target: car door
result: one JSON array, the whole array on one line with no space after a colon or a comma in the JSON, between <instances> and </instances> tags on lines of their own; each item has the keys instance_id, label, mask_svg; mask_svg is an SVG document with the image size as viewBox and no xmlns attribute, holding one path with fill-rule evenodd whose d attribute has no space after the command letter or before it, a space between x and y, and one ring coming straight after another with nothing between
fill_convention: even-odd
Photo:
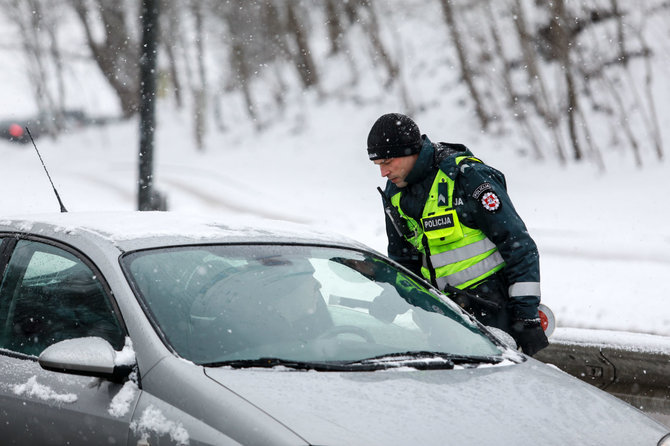
<instances>
[{"instance_id":1,"label":"car door","mask_svg":"<svg viewBox=\"0 0 670 446\"><path fill-rule=\"evenodd\" d=\"M123 348L126 336L115 306L107 287L90 261L67 247L34 239L13 240L12 246L5 246L5 259L0 288L0 432L2 444L62 445L67 444L127 444L130 419L140 393L134 382L114 383L103 379L52 372L42 369L37 360L39 355L47 346L62 340L80 337L97 336L104 338L117 350Z\"/></svg>"}]
</instances>

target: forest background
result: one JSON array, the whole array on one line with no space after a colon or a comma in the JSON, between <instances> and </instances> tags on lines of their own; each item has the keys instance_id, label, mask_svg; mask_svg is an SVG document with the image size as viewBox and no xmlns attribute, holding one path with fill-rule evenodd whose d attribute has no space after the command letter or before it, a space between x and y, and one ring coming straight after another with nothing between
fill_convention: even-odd
<instances>
[{"instance_id":1,"label":"forest background","mask_svg":"<svg viewBox=\"0 0 670 446\"><path fill-rule=\"evenodd\" d=\"M555 158L562 163L587 160L604 169L610 152L627 151L637 166L663 159L664 151L655 87L668 71L656 71L653 62L668 57L667 1L622 2L618 0L598 0L537 2L529 0L409 0L154 0L160 13L159 80L159 97L171 99L177 108L189 108L196 145L204 150L207 132L222 130L242 119L252 122L257 131L282 121L288 104L312 94L321 101L336 100L363 105L389 95L396 97L398 108L413 116L440 110L444 102L468 110L473 124L486 134L505 135L513 132L523 137L523 151L536 159ZM0 0L0 6L7 23L2 40L7 60L19 60L24 80L21 92L32 100L54 134L64 127L62 111L74 106L89 108L92 92L86 92L89 105L76 99L79 78L93 74L104 79L106 93L115 95L118 113L125 119L137 115L140 100L141 4L140 0ZM438 91L422 91L426 79L441 79Z\"/></svg>"}]
</instances>

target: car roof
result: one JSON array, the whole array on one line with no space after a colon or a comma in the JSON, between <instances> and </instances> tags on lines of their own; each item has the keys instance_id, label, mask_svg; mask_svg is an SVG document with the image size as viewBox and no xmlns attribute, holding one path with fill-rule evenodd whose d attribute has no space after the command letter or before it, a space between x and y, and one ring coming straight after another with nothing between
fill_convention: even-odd
<instances>
[{"instance_id":1,"label":"car roof","mask_svg":"<svg viewBox=\"0 0 670 446\"><path fill-rule=\"evenodd\" d=\"M347 237L311 226L283 221L262 219L251 216L211 216L171 212L111 211L113 212L73 212L8 216L0 216L0 233L36 234L40 236L55 239L76 245L88 244L113 246L121 252L164 246L219 243L279 243L328 245L370 250L370 248Z\"/></svg>"}]
</instances>

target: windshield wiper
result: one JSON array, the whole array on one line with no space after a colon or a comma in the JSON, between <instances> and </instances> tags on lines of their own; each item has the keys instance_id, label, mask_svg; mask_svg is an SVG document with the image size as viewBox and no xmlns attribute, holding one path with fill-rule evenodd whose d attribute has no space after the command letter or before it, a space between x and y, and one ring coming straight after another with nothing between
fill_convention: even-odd
<instances>
[{"instance_id":1,"label":"windshield wiper","mask_svg":"<svg viewBox=\"0 0 670 446\"><path fill-rule=\"evenodd\" d=\"M274 357L264 357L255 359L240 359L201 364L206 367L221 367L244 368L272 368L278 366L282 366L293 369L300 370L331 371L372 371L381 369L386 367L371 363L368 365L354 365L344 362L307 362L283 359Z\"/></svg>"},{"instance_id":2,"label":"windshield wiper","mask_svg":"<svg viewBox=\"0 0 670 446\"><path fill-rule=\"evenodd\" d=\"M362 364L383 364L385 368L405 366L416 368L421 370L447 368L451 369L456 365L468 366L469 365L475 366L483 364L496 364L502 362L503 358L492 356L482 356L456 355L443 352L423 351L408 351L385 354L348 363L349 365Z\"/></svg>"},{"instance_id":3,"label":"windshield wiper","mask_svg":"<svg viewBox=\"0 0 670 446\"><path fill-rule=\"evenodd\" d=\"M281 366L298 370L333 371L345 372L352 371L372 371L403 367L410 367L420 370L453 369L455 365L468 366L476 366L482 364L496 364L502 361L502 357L455 355L442 352L422 351L409 351L403 352L390 353L353 361L334 361L308 362L284 359L275 357L265 357L254 359L239 359L200 364L207 367L258 368L270 368Z\"/></svg>"}]
</instances>

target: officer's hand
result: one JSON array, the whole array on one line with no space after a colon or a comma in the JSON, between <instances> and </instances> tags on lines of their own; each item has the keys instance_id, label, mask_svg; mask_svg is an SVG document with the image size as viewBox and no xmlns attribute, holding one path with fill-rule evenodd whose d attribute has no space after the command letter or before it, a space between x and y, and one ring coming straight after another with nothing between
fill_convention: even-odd
<instances>
[{"instance_id":1,"label":"officer's hand","mask_svg":"<svg viewBox=\"0 0 670 446\"><path fill-rule=\"evenodd\" d=\"M540 318L536 319L529 319L517 320L513 322L511 332L512 335L524 353L531 356L549 345L548 340L541 326Z\"/></svg>"},{"instance_id":2,"label":"officer's hand","mask_svg":"<svg viewBox=\"0 0 670 446\"><path fill-rule=\"evenodd\" d=\"M384 322L389 323L393 322L396 316L405 312L410 308L408 303L397 295L395 288L390 284L383 281L380 285L382 286L383 290L380 295L376 297L371 303L369 310L370 315Z\"/></svg>"}]
</instances>

